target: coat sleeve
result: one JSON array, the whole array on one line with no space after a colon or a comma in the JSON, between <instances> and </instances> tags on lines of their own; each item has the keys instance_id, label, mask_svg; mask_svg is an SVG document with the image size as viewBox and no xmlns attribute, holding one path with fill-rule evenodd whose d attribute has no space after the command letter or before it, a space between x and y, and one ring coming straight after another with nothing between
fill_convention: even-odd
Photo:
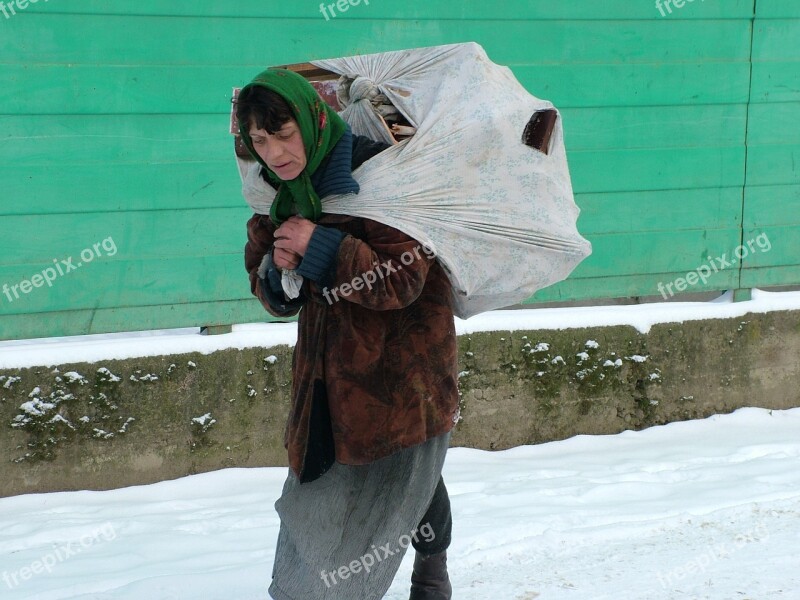
<instances>
[{"instance_id":1,"label":"coat sleeve","mask_svg":"<svg viewBox=\"0 0 800 600\"><path fill-rule=\"evenodd\" d=\"M323 291L329 303L336 301L348 301L372 310L391 310L406 308L419 297L425 284L428 272L436 256L416 240L396 229L369 219L364 219L366 235L364 241L348 234L341 242L337 262L335 287Z\"/></svg>"},{"instance_id":2,"label":"coat sleeve","mask_svg":"<svg viewBox=\"0 0 800 600\"><path fill-rule=\"evenodd\" d=\"M291 301L286 301L277 293L270 290L269 277L261 279L258 274L258 270L265 256L269 254L273 248L275 228L270 219L265 216L254 214L247 224L248 241L245 246L244 254L245 258L245 267L249 274L252 294L257 297L266 310L275 317L289 317L297 314L307 298L301 293L301 298Z\"/></svg>"}]
</instances>

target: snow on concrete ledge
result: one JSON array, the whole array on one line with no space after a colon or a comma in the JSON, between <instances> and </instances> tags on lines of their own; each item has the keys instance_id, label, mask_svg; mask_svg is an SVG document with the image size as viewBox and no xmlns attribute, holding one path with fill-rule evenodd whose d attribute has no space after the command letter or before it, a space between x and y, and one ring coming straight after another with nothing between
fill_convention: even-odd
<instances>
[{"instance_id":1,"label":"snow on concrete ledge","mask_svg":"<svg viewBox=\"0 0 800 600\"><path fill-rule=\"evenodd\" d=\"M225 349L295 345L297 337L296 323L258 323L233 326L232 333L213 336L201 335L199 328L94 335L0 342L0 368L9 369L156 356L197 352L208 354ZM458 335L488 331L547 330L628 325L645 334L657 323L677 323L694 320L736 318L746 314L800 309L800 292L768 292L753 289L753 300L734 303L731 291L710 302L678 302L611 306L502 310L481 314L467 320L455 319Z\"/></svg>"}]
</instances>

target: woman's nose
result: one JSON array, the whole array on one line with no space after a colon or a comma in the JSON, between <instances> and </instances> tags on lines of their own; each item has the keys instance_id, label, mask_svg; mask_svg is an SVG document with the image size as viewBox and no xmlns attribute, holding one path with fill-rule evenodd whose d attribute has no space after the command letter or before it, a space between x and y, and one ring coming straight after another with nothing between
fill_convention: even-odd
<instances>
[{"instance_id":1,"label":"woman's nose","mask_svg":"<svg viewBox=\"0 0 800 600\"><path fill-rule=\"evenodd\" d=\"M271 139L266 143L267 149L267 154L268 162L273 162L277 159L281 157L285 149L278 139Z\"/></svg>"}]
</instances>

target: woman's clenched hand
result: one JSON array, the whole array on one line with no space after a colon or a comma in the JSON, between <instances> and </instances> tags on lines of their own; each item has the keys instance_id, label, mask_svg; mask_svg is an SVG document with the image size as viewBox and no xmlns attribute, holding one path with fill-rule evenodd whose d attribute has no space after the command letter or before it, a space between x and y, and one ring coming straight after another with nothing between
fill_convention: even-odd
<instances>
[{"instance_id":1,"label":"woman's clenched hand","mask_svg":"<svg viewBox=\"0 0 800 600\"><path fill-rule=\"evenodd\" d=\"M302 258L306 253L310 239L316 227L315 223L300 216L295 215L286 220L274 233L275 238L273 259L277 267L291 269L296 268Z\"/></svg>"},{"instance_id":2,"label":"woman's clenched hand","mask_svg":"<svg viewBox=\"0 0 800 600\"><path fill-rule=\"evenodd\" d=\"M273 262L276 267L283 269L293 270L297 268L302 260L301 256L290 250L283 249L276 246L273 250Z\"/></svg>"}]
</instances>

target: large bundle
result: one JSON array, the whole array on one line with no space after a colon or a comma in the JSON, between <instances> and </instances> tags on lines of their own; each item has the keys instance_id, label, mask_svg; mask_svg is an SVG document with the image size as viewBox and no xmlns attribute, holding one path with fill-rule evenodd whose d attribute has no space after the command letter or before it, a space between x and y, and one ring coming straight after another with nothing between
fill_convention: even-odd
<instances>
[{"instance_id":1,"label":"large bundle","mask_svg":"<svg viewBox=\"0 0 800 600\"><path fill-rule=\"evenodd\" d=\"M541 151L524 143L534 115L553 109L553 105L528 93L508 69L492 63L480 45L469 43L312 62L316 66L343 75L348 87L342 114L355 132L375 137L377 114L370 99L381 93L416 130L415 134L364 163L353 175L361 187L360 194L331 196L323 199L323 211L372 219L394 227L433 249L451 278L457 315L465 318L487 310L513 305L533 295L538 290L564 279L592 250L575 228L579 210L574 203L560 117ZM276 192L259 177L257 162L242 168L244 196L255 211L266 215Z\"/></svg>"}]
</instances>

